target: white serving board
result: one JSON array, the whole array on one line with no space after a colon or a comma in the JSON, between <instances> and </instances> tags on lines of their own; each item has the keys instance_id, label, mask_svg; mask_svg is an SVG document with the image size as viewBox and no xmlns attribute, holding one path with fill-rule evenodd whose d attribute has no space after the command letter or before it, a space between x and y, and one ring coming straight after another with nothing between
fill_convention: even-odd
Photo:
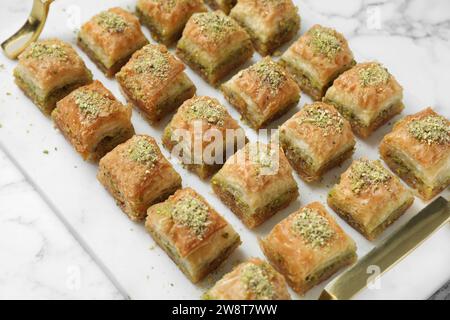
<instances>
[{"instance_id":1,"label":"white serving board","mask_svg":"<svg viewBox=\"0 0 450 320\"><path fill-rule=\"evenodd\" d=\"M211 204L234 226L241 236L243 244L215 274L198 286L191 284L161 249L157 248L141 224L133 223L121 211L96 179L96 166L82 161L63 137L13 83L12 71L16 63L0 55L0 80L0 145L22 170L63 221L124 293L134 299L196 299L219 277L230 270L235 263L254 256L264 257L257 244L257 238L268 233L273 226L299 207L313 201L326 202L327 191L337 181L337 177L349 166L350 160L326 175L322 183L306 184L295 176L299 184L300 196L297 201L255 231L248 231L242 224L213 194L209 184L202 181L182 168L175 159L170 159L182 177L184 186L191 186L208 199ZM363 293L359 298L400 298L423 299L430 295L449 278L450 253L447 246L450 241L450 228L446 226L403 262L382 278L381 289ZM83 21L102 10L112 6L121 6L131 10L134 1L114 0L87 1L59 0L54 3L42 38L55 37L74 43L77 21ZM413 207L376 242L370 243L333 213L339 223L357 243L359 256L363 256L377 243L400 227L422 208L425 204L417 198ZM378 158L377 146L382 136L390 130L391 125L386 125L367 141L358 140L355 158L366 156L373 159ZM219 91L209 86L188 68L187 73L197 86L199 95L207 95L218 98L224 104L235 119L239 119L239 115L223 98ZM137 133L150 135L160 140L162 130L171 117L166 118L158 127L152 127L134 110L132 120ZM107 80L89 59L77 49L97 79L103 82L120 100L125 102L115 81ZM20 12L8 18L9 23L1 22L0 38L4 39L18 28L26 17ZM413 94L409 97L407 88L405 100L407 108L404 114L417 112L425 105ZM411 65L407 68L395 68L390 58L388 68L416 74L421 71L422 64ZM291 116L310 99L303 95L300 105L270 126L275 128ZM310 291L304 298L315 300L327 283L323 283ZM408 78L408 74L398 74L394 72L404 87L413 86L414 79ZM303 16L302 32L315 23L326 23L326 21L310 21L307 16ZM250 140L255 141L256 135L255 131L242 124ZM355 50L357 60L363 60L372 54ZM448 114L448 110L437 108L439 112ZM450 192L446 190L443 195L448 199ZM251 62L257 61L260 57L256 54ZM419 279L427 273L427 280ZM146 29L145 34L151 39ZM383 62L383 55L378 58ZM165 155L170 155L162 148ZM0 9L5 5L2 1ZM364 49L370 51L370 46Z\"/></svg>"}]
</instances>

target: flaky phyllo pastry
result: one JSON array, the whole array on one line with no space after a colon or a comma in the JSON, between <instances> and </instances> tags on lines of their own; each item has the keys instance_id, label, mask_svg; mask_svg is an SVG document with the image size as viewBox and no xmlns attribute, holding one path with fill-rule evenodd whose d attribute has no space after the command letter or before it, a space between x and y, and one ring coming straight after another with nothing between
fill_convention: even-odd
<instances>
[{"instance_id":1,"label":"flaky phyllo pastry","mask_svg":"<svg viewBox=\"0 0 450 320\"><path fill-rule=\"evenodd\" d=\"M412 205L414 198L412 194L400 181L400 180L383 167L379 160L374 161L365 159L355 160L347 171L343 173L338 184L333 187L328 196L328 205L352 226L368 239L373 240L379 236L386 228L394 222Z\"/></svg>"},{"instance_id":2,"label":"flaky phyllo pastry","mask_svg":"<svg viewBox=\"0 0 450 320\"><path fill-rule=\"evenodd\" d=\"M32 43L19 57L19 62L14 71L15 82L19 87L40 109L44 114L49 115L56 106L56 102L63 98L76 88L92 82L92 75L71 45L60 40L54 39L50 39Z\"/></svg>"},{"instance_id":3,"label":"flaky phyllo pastry","mask_svg":"<svg viewBox=\"0 0 450 320\"><path fill-rule=\"evenodd\" d=\"M154 205L148 209L148 215L146 221L146 228L158 244L178 266L181 270L193 283L197 283L214 270L241 244L240 238L231 225L210 206L203 197L190 188L186 188L178 191L164 202Z\"/></svg>"},{"instance_id":4,"label":"flaky phyllo pastry","mask_svg":"<svg viewBox=\"0 0 450 320\"><path fill-rule=\"evenodd\" d=\"M327 279L343 267L356 261L356 246L354 242L341 228L334 219L319 202L314 202L293 213L274 227L267 237L260 240L260 245L264 253L274 267L285 276L286 280L295 291L302 295L314 286Z\"/></svg>"},{"instance_id":5,"label":"flaky phyllo pastry","mask_svg":"<svg viewBox=\"0 0 450 320\"><path fill-rule=\"evenodd\" d=\"M253 258L236 266L231 272L227 274L220 280L209 290L202 297L207 300L291 300L284 277L279 273L268 263L257 258Z\"/></svg>"},{"instance_id":6,"label":"flaky phyllo pastry","mask_svg":"<svg viewBox=\"0 0 450 320\"><path fill-rule=\"evenodd\" d=\"M430 107L420 112L406 117L395 125L391 133L387 134L382 141L380 148L380 152L381 156L388 166L408 184L422 199L427 200L432 198L450 185L450 121L444 117L434 112Z\"/></svg>"},{"instance_id":7,"label":"flaky phyllo pastry","mask_svg":"<svg viewBox=\"0 0 450 320\"><path fill-rule=\"evenodd\" d=\"M181 177L173 168L171 164L163 156L155 140L149 136L141 135L136 135L126 142L118 146L100 160L97 178L114 198L119 206L132 220L139 221L145 218L148 207L156 203L163 201L181 187Z\"/></svg>"},{"instance_id":8,"label":"flaky phyllo pastry","mask_svg":"<svg viewBox=\"0 0 450 320\"><path fill-rule=\"evenodd\" d=\"M91 84L78 88L66 97L58 102L55 109L51 114L56 126L69 141L85 160L93 161L97 161L119 144L124 142L134 135L134 130L131 120L131 107L122 104L115 98L111 92L107 89L98 81L95 81Z\"/></svg>"}]
</instances>

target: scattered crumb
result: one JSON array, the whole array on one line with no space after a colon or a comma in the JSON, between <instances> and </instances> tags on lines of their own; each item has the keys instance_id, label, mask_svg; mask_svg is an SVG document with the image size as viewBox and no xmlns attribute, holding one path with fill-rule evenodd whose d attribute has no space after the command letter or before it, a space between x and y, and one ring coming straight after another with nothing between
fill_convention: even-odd
<instances>
[{"instance_id":1,"label":"scattered crumb","mask_svg":"<svg viewBox=\"0 0 450 320\"><path fill-rule=\"evenodd\" d=\"M5 69L5 65L4 64L0 64L0 70L4 70Z\"/></svg>"},{"instance_id":2,"label":"scattered crumb","mask_svg":"<svg viewBox=\"0 0 450 320\"><path fill-rule=\"evenodd\" d=\"M6 92L7 97L8 96L11 96L13 94L10 92Z\"/></svg>"},{"instance_id":3,"label":"scattered crumb","mask_svg":"<svg viewBox=\"0 0 450 320\"><path fill-rule=\"evenodd\" d=\"M153 250L156 248L156 245L151 245L153 246L149 246L151 247L148 249Z\"/></svg>"},{"instance_id":4,"label":"scattered crumb","mask_svg":"<svg viewBox=\"0 0 450 320\"><path fill-rule=\"evenodd\" d=\"M78 168L75 164L74 168L77 169Z\"/></svg>"},{"instance_id":5,"label":"scattered crumb","mask_svg":"<svg viewBox=\"0 0 450 320\"><path fill-rule=\"evenodd\" d=\"M0 122L0 128L3 128L2 124Z\"/></svg>"},{"instance_id":6,"label":"scattered crumb","mask_svg":"<svg viewBox=\"0 0 450 320\"><path fill-rule=\"evenodd\" d=\"M58 148L56 147L53 148L55 149L53 150L58 151Z\"/></svg>"},{"instance_id":7,"label":"scattered crumb","mask_svg":"<svg viewBox=\"0 0 450 320\"><path fill-rule=\"evenodd\" d=\"M44 154L48 155L49 153L49 151L47 150L43 150L43 154Z\"/></svg>"},{"instance_id":8,"label":"scattered crumb","mask_svg":"<svg viewBox=\"0 0 450 320\"><path fill-rule=\"evenodd\" d=\"M169 284L171 285L169 286L174 287L174 284L172 283Z\"/></svg>"}]
</instances>

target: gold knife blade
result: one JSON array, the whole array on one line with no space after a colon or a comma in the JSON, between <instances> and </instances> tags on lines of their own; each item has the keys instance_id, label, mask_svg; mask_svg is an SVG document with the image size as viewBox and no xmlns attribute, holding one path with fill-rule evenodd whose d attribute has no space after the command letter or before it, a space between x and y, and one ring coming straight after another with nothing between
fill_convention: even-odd
<instances>
[{"instance_id":1,"label":"gold knife blade","mask_svg":"<svg viewBox=\"0 0 450 320\"><path fill-rule=\"evenodd\" d=\"M423 209L408 222L404 226L381 243L349 269L339 276L326 286L319 299L322 300L343 300L352 298L354 296L368 285L369 277L373 279L373 273L368 273L368 269L372 266L377 266L380 271L379 277L386 272L410 253L424 241L440 228L450 221L450 209L448 201L442 197L439 197Z\"/></svg>"}]
</instances>

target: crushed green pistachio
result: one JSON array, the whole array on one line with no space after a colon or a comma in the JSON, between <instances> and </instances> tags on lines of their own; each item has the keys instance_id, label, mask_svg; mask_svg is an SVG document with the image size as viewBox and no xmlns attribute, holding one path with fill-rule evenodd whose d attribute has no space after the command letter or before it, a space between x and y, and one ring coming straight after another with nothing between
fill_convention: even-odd
<instances>
[{"instance_id":1,"label":"crushed green pistachio","mask_svg":"<svg viewBox=\"0 0 450 320\"><path fill-rule=\"evenodd\" d=\"M189 120L194 120L196 119L205 120L209 123L214 125L223 126L225 121L226 115L226 110L222 106L211 99L197 99L188 109L186 115Z\"/></svg>"},{"instance_id":2,"label":"crushed green pistachio","mask_svg":"<svg viewBox=\"0 0 450 320\"><path fill-rule=\"evenodd\" d=\"M367 66L358 70L360 81L361 86L365 87L372 86L382 85L387 83L390 77L390 75L387 69L378 64L371 64Z\"/></svg>"},{"instance_id":3,"label":"crushed green pistachio","mask_svg":"<svg viewBox=\"0 0 450 320\"><path fill-rule=\"evenodd\" d=\"M308 44L311 46L316 53L321 54L331 59L335 57L342 49L342 45L340 39L334 34L333 30L324 28L316 28L311 31L311 39Z\"/></svg>"},{"instance_id":4,"label":"crushed green pistachio","mask_svg":"<svg viewBox=\"0 0 450 320\"><path fill-rule=\"evenodd\" d=\"M153 166L157 162L158 158L158 154L156 149L154 145L145 138L141 137L138 141L136 141L132 147L128 151L129 156L131 160L148 165L149 166Z\"/></svg>"},{"instance_id":5,"label":"crushed green pistachio","mask_svg":"<svg viewBox=\"0 0 450 320\"><path fill-rule=\"evenodd\" d=\"M48 155L49 153L49 151L47 150L43 150L43 154Z\"/></svg>"},{"instance_id":6,"label":"crushed green pistachio","mask_svg":"<svg viewBox=\"0 0 450 320\"><path fill-rule=\"evenodd\" d=\"M189 228L194 235L200 239L202 239L208 229L210 223L209 218L209 209L207 205L198 199L194 197L190 196L185 196L175 204L172 213L172 217L175 222L181 226Z\"/></svg>"},{"instance_id":7,"label":"crushed green pistachio","mask_svg":"<svg viewBox=\"0 0 450 320\"><path fill-rule=\"evenodd\" d=\"M328 244L331 239L335 236L335 231L331 227L329 221L323 216L322 216L318 210L305 207L300 212L296 214L293 220L292 227L293 231L304 239L306 243L314 247L322 247Z\"/></svg>"},{"instance_id":8,"label":"crushed green pistachio","mask_svg":"<svg viewBox=\"0 0 450 320\"><path fill-rule=\"evenodd\" d=\"M110 32L119 33L120 33L124 32L127 27L129 27L129 25L127 21L120 15L116 13L110 11L106 11L101 13L95 18L97 24L103 28Z\"/></svg>"},{"instance_id":9,"label":"crushed green pistachio","mask_svg":"<svg viewBox=\"0 0 450 320\"><path fill-rule=\"evenodd\" d=\"M350 173L351 184L352 192L358 194L365 189L371 186L376 186L382 184L386 182L392 178L390 174L384 168L379 160L373 161L362 159L357 161L352 165Z\"/></svg>"},{"instance_id":10,"label":"crushed green pistachio","mask_svg":"<svg viewBox=\"0 0 450 320\"><path fill-rule=\"evenodd\" d=\"M161 7L167 11L171 11L170 10L174 9L177 3L177 0L153 0L153 2L157 3L163 6Z\"/></svg>"},{"instance_id":11,"label":"crushed green pistachio","mask_svg":"<svg viewBox=\"0 0 450 320\"><path fill-rule=\"evenodd\" d=\"M138 57L133 63L133 67L136 72L140 74L146 73L150 73L155 76L161 79L166 78L170 70L169 58L169 54L161 52L159 48L152 45L149 45L143 48L143 54Z\"/></svg>"},{"instance_id":12,"label":"crushed green pistachio","mask_svg":"<svg viewBox=\"0 0 450 320\"><path fill-rule=\"evenodd\" d=\"M418 140L425 143L429 145L434 144L440 144L445 145L450 144L450 126L445 118L441 116L437 115L430 115L426 117L421 119L416 119L410 122L408 126L408 130L411 135Z\"/></svg>"},{"instance_id":13,"label":"crushed green pistachio","mask_svg":"<svg viewBox=\"0 0 450 320\"><path fill-rule=\"evenodd\" d=\"M280 87L285 81L287 78L285 73L281 67L276 63L269 59L264 59L250 68L250 70L255 71L258 76L263 83L269 87L272 95L275 95L278 91Z\"/></svg>"},{"instance_id":14,"label":"crushed green pistachio","mask_svg":"<svg viewBox=\"0 0 450 320\"><path fill-rule=\"evenodd\" d=\"M236 30L238 27L237 23L227 16L226 15L214 12L208 13L198 13L193 16L193 21L200 29L203 34L207 36L214 41L219 41L224 39L228 35L232 32Z\"/></svg>"},{"instance_id":15,"label":"crushed green pistachio","mask_svg":"<svg viewBox=\"0 0 450 320\"><path fill-rule=\"evenodd\" d=\"M328 135L331 131L337 133L341 133L344 125L344 121L341 115L337 113L334 113L318 104L313 104L305 107L303 112L300 117L296 118L299 124L308 123L327 130L326 135Z\"/></svg>"},{"instance_id":16,"label":"crushed green pistachio","mask_svg":"<svg viewBox=\"0 0 450 320\"><path fill-rule=\"evenodd\" d=\"M25 57L26 58L43 59L48 57L55 58L59 60L63 60L63 61L68 59L68 54L67 56L66 48L60 44L55 43L36 42L31 44L30 49L26 52Z\"/></svg>"},{"instance_id":17,"label":"crushed green pistachio","mask_svg":"<svg viewBox=\"0 0 450 320\"><path fill-rule=\"evenodd\" d=\"M268 300L273 299L274 293L274 289L272 284L270 280L270 271L267 265L248 264L243 268L242 273L241 280L245 286L247 290L254 294L257 300L267 299Z\"/></svg>"},{"instance_id":18,"label":"crushed green pistachio","mask_svg":"<svg viewBox=\"0 0 450 320\"><path fill-rule=\"evenodd\" d=\"M79 90L74 93L76 103L79 108L84 115L89 118L94 118L98 116L103 108L111 104L111 100L105 97L99 93L95 91L89 90Z\"/></svg>"},{"instance_id":19,"label":"crushed green pistachio","mask_svg":"<svg viewBox=\"0 0 450 320\"><path fill-rule=\"evenodd\" d=\"M257 151L255 162L262 168L272 168L274 164L274 158L276 151L268 145L269 146L266 146L259 144L256 146L256 153Z\"/></svg>"}]
</instances>

